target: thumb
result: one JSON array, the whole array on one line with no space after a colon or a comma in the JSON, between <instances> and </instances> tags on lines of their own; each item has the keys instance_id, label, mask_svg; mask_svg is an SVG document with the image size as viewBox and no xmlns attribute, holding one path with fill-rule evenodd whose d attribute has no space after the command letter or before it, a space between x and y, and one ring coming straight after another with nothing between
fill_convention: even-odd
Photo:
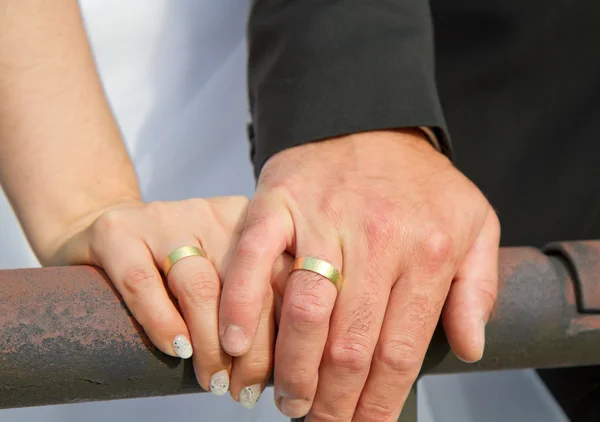
<instances>
[{"instance_id":1,"label":"thumb","mask_svg":"<svg viewBox=\"0 0 600 422\"><path fill-rule=\"evenodd\" d=\"M294 230L292 221L284 202L267 194L257 194L249 206L247 220L223 283L219 313L219 333L223 349L232 356L243 356L250 348L254 341L259 324L264 301L271 288L270 284L272 271L277 260L292 242Z\"/></svg>"},{"instance_id":2,"label":"thumb","mask_svg":"<svg viewBox=\"0 0 600 422\"><path fill-rule=\"evenodd\" d=\"M467 362L474 362L480 360L483 354L485 342L485 327L496 300L498 287L498 262L500 235L500 224L498 218L492 208L490 207L482 228L457 271L442 313L442 320L448 340L456 356Z\"/></svg>"}]
</instances>

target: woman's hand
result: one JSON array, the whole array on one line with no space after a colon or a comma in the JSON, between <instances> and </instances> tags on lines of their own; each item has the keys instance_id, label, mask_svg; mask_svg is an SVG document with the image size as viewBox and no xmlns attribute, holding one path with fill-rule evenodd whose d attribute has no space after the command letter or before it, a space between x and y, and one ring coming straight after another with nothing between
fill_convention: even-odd
<instances>
[{"instance_id":1,"label":"woman's hand","mask_svg":"<svg viewBox=\"0 0 600 422\"><path fill-rule=\"evenodd\" d=\"M220 349L217 327L217 313L220 289L231 246L237 244L240 223L245 217L247 198L233 198L142 204L135 172L104 94L87 40L77 0L27 3L17 0L2 0L0 10L0 49L2 56L0 73L0 182L39 261L45 265L94 264L106 271L134 315L155 345L165 353L187 357L192 353L198 380L203 387L217 393L226 393L229 380L233 397L249 407L253 405L270 373L273 346L272 295L266 295L259 325L260 337L249 355L233 360ZM193 256L177 262L164 281L162 274L165 257L180 246L200 245L208 258Z\"/></svg>"},{"instance_id":2,"label":"woman's hand","mask_svg":"<svg viewBox=\"0 0 600 422\"><path fill-rule=\"evenodd\" d=\"M256 340L249 354L233 360L221 349L217 324L221 285L229 261L237 244L245 218L248 201L246 197L223 197L210 199L197 199L175 202L128 202L81 219L75 227L84 227L73 235L67 235L54 255L52 263L57 265L86 264L96 265L104 269L125 301L135 318L142 326L153 343L164 353L185 358L192 357L197 379L203 388L219 395L225 394L231 385L231 395L246 407L253 407L271 376L275 333L273 295L269 293L264 302ZM183 246L198 246L207 256L191 256L175 262L163 281L165 259L170 253ZM291 258L281 257L273 270L273 282L278 277L286 278Z\"/></svg>"}]
</instances>

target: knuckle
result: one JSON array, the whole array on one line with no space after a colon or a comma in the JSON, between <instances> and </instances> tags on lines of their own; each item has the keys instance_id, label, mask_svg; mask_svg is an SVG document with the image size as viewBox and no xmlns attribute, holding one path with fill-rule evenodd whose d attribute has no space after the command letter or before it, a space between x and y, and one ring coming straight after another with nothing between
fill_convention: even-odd
<instances>
[{"instance_id":1,"label":"knuckle","mask_svg":"<svg viewBox=\"0 0 600 422\"><path fill-rule=\"evenodd\" d=\"M146 204L142 211L142 215L146 217L155 221L164 221L171 217L172 211L171 213L174 203L167 203L160 201L154 201Z\"/></svg>"},{"instance_id":2,"label":"knuckle","mask_svg":"<svg viewBox=\"0 0 600 422\"><path fill-rule=\"evenodd\" d=\"M253 261L256 258L254 257L263 255L266 251L263 240L264 236L259 230L255 229L250 229L245 231L239 241L237 248L236 253L239 258L243 260Z\"/></svg>"},{"instance_id":3,"label":"knuckle","mask_svg":"<svg viewBox=\"0 0 600 422\"><path fill-rule=\"evenodd\" d=\"M288 309L288 315L292 323L314 328L322 327L328 324L332 308L327 302L325 294L321 294L319 286L322 281L320 276L309 272L303 272L301 273L296 273L300 286L296 292L291 296Z\"/></svg>"},{"instance_id":4,"label":"knuckle","mask_svg":"<svg viewBox=\"0 0 600 422\"><path fill-rule=\"evenodd\" d=\"M238 308L242 309L256 309L254 308L262 309L264 303L266 298L265 292L263 289L248 283L231 283L227 289L223 289L222 296L223 301L229 309L234 309Z\"/></svg>"},{"instance_id":5,"label":"knuckle","mask_svg":"<svg viewBox=\"0 0 600 422\"><path fill-rule=\"evenodd\" d=\"M382 399L375 401L369 400L360 404L360 408L357 410L361 413L369 416L369 420L381 421L382 420L394 420L397 416L398 411L395 405L391 402L387 402L386 400Z\"/></svg>"},{"instance_id":6,"label":"knuckle","mask_svg":"<svg viewBox=\"0 0 600 422\"><path fill-rule=\"evenodd\" d=\"M183 297L190 301L192 305L199 305L206 304L206 302L219 297L220 293L220 283L215 279L215 275L208 271L199 271L188 276L186 281L184 280L177 288Z\"/></svg>"},{"instance_id":7,"label":"knuckle","mask_svg":"<svg viewBox=\"0 0 600 422\"><path fill-rule=\"evenodd\" d=\"M136 319L143 327L145 331L151 335L153 334L159 336L169 331L169 328L172 327L175 320L171 311L167 309L161 309L159 310L154 310L149 313L143 313L136 315ZM170 343L172 339L164 339L166 343Z\"/></svg>"},{"instance_id":8,"label":"knuckle","mask_svg":"<svg viewBox=\"0 0 600 422\"><path fill-rule=\"evenodd\" d=\"M201 215L204 215L205 211L210 208L210 203L206 199L200 198L191 198L182 202L189 210L193 212L197 212Z\"/></svg>"},{"instance_id":9,"label":"knuckle","mask_svg":"<svg viewBox=\"0 0 600 422\"><path fill-rule=\"evenodd\" d=\"M379 345L376 355L377 360L386 367L397 373L410 374L414 374L418 373L421 363L421 354L418 341L411 335L406 334L384 341Z\"/></svg>"},{"instance_id":10,"label":"knuckle","mask_svg":"<svg viewBox=\"0 0 600 422\"><path fill-rule=\"evenodd\" d=\"M123 283L126 289L133 294L144 292L155 287L158 280L156 273L148 268L141 266L132 266L127 269L124 276Z\"/></svg>"},{"instance_id":11,"label":"knuckle","mask_svg":"<svg viewBox=\"0 0 600 422\"><path fill-rule=\"evenodd\" d=\"M337 367L341 368L354 375L367 373L370 366L372 355L368 346L363 342L353 339L351 340L345 340L332 344L328 352L328 359L331 364Z\"/></svg>"},{"instance_id":12,"label":"knuckle","mask_svg":"<svg viewBox=\"0 0 600 422\"><path fill-rule=\"evenodd\" d=\"M307 296L294 297L290 302L288 310L288 315L292 324L303 326L307 329L315 329L324 327L328 324L330 311L326 306L319 302L319 298L311 298L310 300L306 300Z\"/></svg>"},{"instance_id":13,"label":"knuckle","mask_svg":"<svg viewBox=\"0 0 600 422\"><path fill-rule=\"evenodd\" d=\"M230 203L235 205L240 208L246 208L250 203L250 199L245 196L241 195L232 195L234 196L229 196L227 199Z\"/></svg>"},{"instance_id":14,"label":"knuckle","mask_svg":"<svg viewBox=\"0 0 600 422\"><path fill-rule=\"evenodd\" d=\"M258 297L257 293L249 289L244 289L237 287L228 290L225 298L224 299L228 307L232 309L241 308L247 309L252 308L259 305L263 303L262 299Z\"/></svg>"},{"instance_id":15,"label":"knuckle","mask_svg":"<svg viewBox=\"0 0 600 422\"><path fill-rule=\"evenodd\" d=\"M224 358L222 349L216 345L212 347L206 347L203 343L201 348L195 345L193 357L194 356L196 360L194 362L204 373L210 377L213 374L208 372L222 366ZM227 359L226 355L224 359Z\"/></svg>"},{"instance_id":16,"label":"knuckle","mask_svg":"<svg viewBox=\"0 0 600 422\"><path fill-rule=\"evenodd\" d=\"M335 415L324 409L317 408L313 407L310 412L310 416L311 420L315 420L321 422L339 422L347 420Z\"/></svg>"},{"instance_id":17,"label":"knuckle","mask_svg":"<svg viewBox=\"0 0 600 422\"><path fill-rule=\"evenodd\" d=\"M172 206L176 202L170 203L171 202L157 201L151 201L153 202L148 202L144 207L146 212L151 213L161 213L165 212L168 208Z\"/></svg>"},{"instance_id":18,"label":"knuckle","mask_svg":"<svg viewBox=\"0 0 600 422\"><path fill-rule=\"evenodd\" d=\"M309 371L296 368L291 368L289 370L284 369L278 378L282 381L278 382L282 386L284 391L293 396L300 397L311 397L314 393L314 385L316 381L316 374L310 374Z\"/></svg>"},{"instance_id":19,"label":"knuckle","mask_svg":"<svg viewBox=\"0 0 600 422\"><path fill-rule=\"evenodd\" d=\"M273 366L273 356L269 353L264 353L260 354L253 354L252 359L244 360L244 366L242 371L246 378L257 379L263 379L267 377L271 374Z\"/></svg>"},{"instance_id":20,"label":"knuckle","mask_svg":"<svg viewBox=\"0 0 600 422\"><path fill-rule=\"evenodd\" d=\"M222 225L223 223L222 219L223 215L219 211L218 205L217 201L200 198L193 198L182 201L183 208L191 217L189 218L196 218L194 224L198 227L202 227L203 225Z\"/></svg>"},{"instance_id":21,"label":"knuckle","mask_svg":"<svg viewBox=\"0 0 600 422\"><path fill-rule=\"evenodd\" d=\"M448 261L451 256L453 248L453 241L449 232L445 229L439 226L427 230L426 231L422 240L422 248L425 255L430 263L435 266L439 266Z\"/></svg>"},{"instance_id":22,"label":"knuckle","mask_svg":"<svg viewBox=\"0 0 600 422\"><path fill-rule=\"evenodd\" d=\"M123 214L123 212L118 210L112 210L104 213L95 220L92 226L93 234L96 236L106 237L110 238L114 235L123 233L128 225L128 220Z\"/></svg>"},{"instance_id":23,"label":"knuckle","mask_svg":"<svg viewBox=\"0 0 600 422\"><path fill-rule=\"evenodd\" d=\"M393 218L392 219L393 213L386 211L388 207L381 207L376 210L370 209L369 211L363 220L363 230L366 236L367 242L372 248L374 247L382 250L386 250L395 243L394 241L397 236L398 230Z\"/></svg>"}]
</instances>

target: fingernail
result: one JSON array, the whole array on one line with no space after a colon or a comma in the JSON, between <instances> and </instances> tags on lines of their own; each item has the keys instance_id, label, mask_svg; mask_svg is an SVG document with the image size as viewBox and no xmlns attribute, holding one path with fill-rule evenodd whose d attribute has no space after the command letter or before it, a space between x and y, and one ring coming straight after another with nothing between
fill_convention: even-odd
<instances>
[{"instance_id":1,"label":"fingernail","mask_svg":"<svg viewBox=\"0 0 600 422\"><path fill-rule=\"evenodd\" d=\"M286 416L292 418L300 418L304 416L309 412L310 408L310 403L308 400L288 397L279 396L275 400L277 406L281 413Z\"/></svg>"},{"instance_id":2,"label":"fingernail","mask_svg":"<svg viewBox=\"0 0 600 422\"><path fill-rule=\"evenodd\" d=\"M191 357L193 353L193 349L191 344L187 337L183 335L177 335L173 340L172 345L173 343L173 348L177 356L183 359L187 359Z\"/></svg>"},{"instance_id":3,"label":"fingernail","mask_svg":"<svg viewBox=\"0 0 600 422\"><path fill-rule=\"evenodd\" d=\"M218 396L222 396L222 395L226 394L229 388L229 376L227 370L222 370L212 375L210 382L210 391L214 394Z\"/></svg>"},{"instance_id":4,"label":"fingernail","mask_svg":"<svg viewBox=\"0 0 600 422\"><path fill-rule=\"evenodd\" d=\"M246 347L248 342L246 334L243 328L235 325L228 325L225 329L222 339L222 345L226 352L230 354L238 354L242 352Z\"/></svg>"},{"instance_id":5,"label":"fingernail","mask_svg":"<svg viewBox=\"0 0 600 422\"><path fill-rule=\"evenodd\" d=\"M261 394L261 384L257 384L243 388L239 395L239 403L246 408L251 409L255 406L259 399Z\"/></svg>"},{"instance_id":6,"label":"fingernail","mask_svg":"<svg viewBox=\"0 0 600 422\"><path fill-rule=\"evenodd\" d=\"M474 325L472 329L476 336L472 339L476 350L479 352L477 357L472 359L468 359L463 356L456 355L460 360L466 363L471 364L478 362L482 359L485 346L485 329L486 325L485 321L481 320L478 322L474 321Z\"/></svg>"}]
</instances>

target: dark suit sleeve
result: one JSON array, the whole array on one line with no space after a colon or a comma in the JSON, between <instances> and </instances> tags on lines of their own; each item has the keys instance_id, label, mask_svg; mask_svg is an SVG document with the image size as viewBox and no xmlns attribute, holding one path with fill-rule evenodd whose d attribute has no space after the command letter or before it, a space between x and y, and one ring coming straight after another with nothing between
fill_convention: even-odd
<instances>
[{"instance_id":1,"label":"dark suit sleeve","mask_svg":"<svg viewBox=\"0 0 600 422\"><path fill-rule=\"evenodd\" d=\"M252 122L249 126L252 158L257 176L267 159L284 149L310 142L347 134L375 130L425 126L434 129L445 153L450 154L449 141L435 83L433 31L428 0L254 0L248 23L249 58L248 63L248 88Z\"/></svg>"}]
</instances>

